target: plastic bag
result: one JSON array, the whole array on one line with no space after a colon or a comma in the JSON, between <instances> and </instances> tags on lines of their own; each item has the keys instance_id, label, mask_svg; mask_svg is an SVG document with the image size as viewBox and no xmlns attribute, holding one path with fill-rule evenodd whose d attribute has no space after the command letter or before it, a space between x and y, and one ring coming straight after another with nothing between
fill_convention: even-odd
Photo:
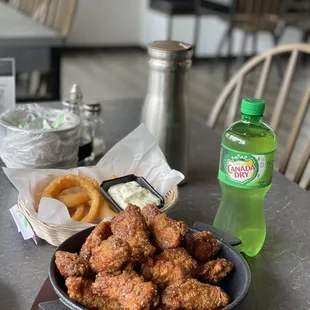
<instances>
[{"instance_id":1,"label":"plastic bag","mask_svg":"<svg viewBox=\"0 0 310 310\"><path fill-rule=\"evenodd\" d=\"M80 121L78 117L72 113L66 111L47 108L35 104L21 105L15 109L9 110L3 113L0 117L0 154L1 158L8 168L70 168L76 166L78 158L79 138L79 131Z\"/></svg>"}]
</instances>

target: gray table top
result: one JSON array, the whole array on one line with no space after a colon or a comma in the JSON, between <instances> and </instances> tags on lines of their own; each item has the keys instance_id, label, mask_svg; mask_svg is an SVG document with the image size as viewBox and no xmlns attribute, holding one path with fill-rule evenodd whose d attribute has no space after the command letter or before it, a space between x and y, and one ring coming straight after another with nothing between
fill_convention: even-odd
<instances>
[{"instance_id":1,"label":"gray table top","mask_svg":"<svg viewBox=\"0 0 310 310\"><path fill-rule=\"evenodd\" d=\"M64 44L65 38L61 35L55 31L33 20L28 16L12 7L0 1L0 47L13 46L25 46L29 47L34 46L60 46Z\"/></svg>"},{"instance_id":2,"label":"gray table top","mask_svg":"<svg viewBox=\"0 0 310 310\"><path fill-rule=\"evenodd\" d=\"M310 282L310 222L309 217L310 197L308 193L279 174L275 173L272 187L266 198L267 238L263 250L254 258L247 258L252 271L253 278L249 295L238 310L249 310L310 309L310 296L309 292ZM14 222L9 212L9 208L17 202L17 193L1 170L0 175L0 234L2 239L0 245L0 308L8 310L29 309L35 297L46 278L49 261L55 248L42 241L37 247L32 240L24 241L18 233ZM179 190L180 195L179 202L169 214L173 218L185 221L190 227L196 220L211 224L220 200L220 190L217 179L217 174L220 145L220 137L198 122L192 120L191 129L191 140L188 183ZM141 100L130 100L125 102L106 102L103 106L103 115L106 131L102 134L109 148L131 131L138 125Z\"/></svg>"}]
</instances>

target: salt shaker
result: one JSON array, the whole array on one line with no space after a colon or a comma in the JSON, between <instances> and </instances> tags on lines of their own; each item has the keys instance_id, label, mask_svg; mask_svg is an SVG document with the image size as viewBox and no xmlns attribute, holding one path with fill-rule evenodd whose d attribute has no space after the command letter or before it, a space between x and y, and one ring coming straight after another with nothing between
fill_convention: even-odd
<instances>
[{"instance_id":1,"label":"salt shaker","mask_svg":"<svg viewBox=\"0 0 310 310\"><path fill-rule=\"evenodd\" d=\"M92 148L92 152L90 156L84 160L90 164L93 163L96 157L103 154L105 149L105 145L104 141L102 137L103 131L103 125L104 123L101 117L101 104L98 102L87 102L82 105L82 121L85 128L88 128L91 133Z\"/></svg>"},{"instance_id":2,"label":"salt shaker","mask_svg":"<svg viewBox=\"0 0 310 310\"><path fill-rule=\"evenodd\" d=\"M73 84L72 88L71 88L69 93L70 95L69 99L65 100L62 101L63 109L74 113L80 117L80 111L82 104L83 95L80 88L77 84Z\"/></svg>"},{"instance_id":3,"label":"salt shaker","mask_svg":"<svg viewBox=\"0 0 310 310\"><path fill-rule=\"evenodd\" d=\"M188 157L189 140L187 90L187 73L191 65L191 59L193 52L193 48L191 44L175 41L155 41L148 44L148 51L150 58L149 63L150 69L148 87L148 91L141 114L141 120L155 137L158 143L166 157L171 168L178 170L184 174L185 178L187 177L188 169L187 165Z\"/></svg>"},{"instance_id":4,"label":"salt shaker","mask_svg":"<svg viewBox=\"0 0 310 310\"><path fill-rule=\"evenodd\" d=\"M81 123L79 134L79 152L78 154L79 162L83 161L87 158L91 156L93 150L92 145L92 129L85 125L81 112L83 104L83 96L82 92L80 88L77 84L74 84L70 91L70 100L63 100L62 103L64 109L73 113L79 116Z\"/></svg>"}]
</instances>

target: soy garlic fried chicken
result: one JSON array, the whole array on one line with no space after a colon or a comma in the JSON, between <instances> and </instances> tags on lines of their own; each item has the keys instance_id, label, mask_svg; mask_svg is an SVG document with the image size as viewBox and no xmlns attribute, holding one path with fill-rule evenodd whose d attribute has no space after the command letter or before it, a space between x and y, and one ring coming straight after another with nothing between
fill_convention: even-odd
<instances>
[{"instance_id":1,"label":"soy garlic fried chicken","mask_svg":"<svg viewBox=\"0 0 310 310\"><path fill-rule=\"evenodd\" d=\"M155 284L161 289L165 288L170 285L179 280L190 278L195 274L196 269L198 266L197 262L182 248L178 248L174 249L169 249L165 250L160 254L142 266L141 271L143 276L146 280L151 281Z\"/></svg>"},{"instance_id":2,"label":"soy garlic fried chicken","mask_svg":"<svg viewBox=\"0 0 310 310\"><path fill-rule=\"evenodd\" d=\"M81 277L70 277L66 279L66 284L68 291L68 296L73 300L83 305L88 309L99 310L117 310L121 309L116 301L106 298L95 295L92 291L92 281Z\"/></svg>"},{"instance_id":3,"label":"soy garlic fried chicken","mask_svg":"<svg viewBox=\"0 0 310 310\"><path fill-rule=\"evenodd\" d=\"M142 214L148 225L149 230L152 236L152 240L156 248L163 250L166 249L170 249L178 247L180 245L188 231L187 227L183 221L176 221L167 217L167 215L161 213L154 205L149 205L142 209Z\"/></svg>"},{"instance_id":4,"label":"soy garlic fried chicken","mask_svg":"<svg viewBox=\"0 0 310 310\"><path fill-rule=\"evenodd\" d=\"M150 205L146 205L142 210L141 213L148 227L150 226L155 216L160 215L161 213L158 208L151 204L148 204Z\"/></svg>"},{"instance_id":5,"label":"soy garlic fried chicken","mask_svg":"<svg viewBox=\"0 0 310 310\"><path fill-rule=\"evenodd\" d=\"M102 273L98 274L95 281L92 286L93 292L99 296L100 296L115 300L119 303L120 309L137 310L149 310L158 305L159 298L158 293L155 285L150 282L145 282L143 278L133 271L124 271L121 273L116 273L112 274L106 273Z\"/></svg>"},{"instance_id":6,"label":"soy garlic fried chicken","mask_svg":"<svg viewBox=\"0 0 310 310\"><path fill-rule=\"evenodd\" d=\"M218 310L224 307L229 304L229 298L227 294L219 287L206 284L200 282L195 279L187 279L184 281L179 281L166 288L163 292L161 296L161 302L169 308L174 309L201 310Z\"/></svg>"},{"instance_id":7,"label":"soy garlic fried chicken","mask_svg":"<svg viewBox=\"0 0 310 310\"><path fill-rule=\"evenodd\" d=\"M96 225L96 226L87 238L80 251L80 256L86 260L88 261L90 258L92 249L100 245L102 241L107 239L108 238L112 235L111 228L111 223L109 222L102 222Z\"/></svg>"},{"instance_id":8,"label":"soy garlic fried chicken","mask_svg":"<svg viewBox=\"0 0 310 310\"><path fill-rule=\"evenodd\" d=\"M234 267L233 263L223 258L218 258L220 259L212 260L199 266L196 272L196 276L198 280L202 282L211 284L216 285L223 279L232 271Z\"/></svg>"},{"instance_id":9,"label":"soy garlic fried chicken","mask_svg":"<svg viewBox=\"0 0 310 310\"><path fill-rule=\"evenodd\" d=\"M106 240L102 241L100 245L92 249L92 255L90 258L89 263L91 267L94 272L113 272L121 270L125 263L130 260L131 256L131 248L127 242L120 239L112 235Z\"/></svg>"},{"instance_id":10,"label":"soy garlic fried chicken","mask_svg":"<svg viewBox=\"0 0 310 310\"><path fill-rule=\"evenodd\" d=\"M155 310L172 310L172 309L162 304L160 304L153 309Z\"/></svg>"},{"instance_id":11,"label":"soy garlic fried chicken","mask_svg":"<svg viewBox=\"0 0 310 310\"><path fill-rule=\"evenodd\" d=\"M123 268L124 271L134 271L137 266L139 266L139 265L132 262L128 262L128 264L127 262Z\"/></svg>"},{"instance_id":12,"label":"soy garlic fried chicken","mask_svg":"<svg viewBox=\"0 0 310 310\"><path fill-rule=\"evenodd\" d=\"M132 205L128 205L124 212L122 212L113 219L111 224L111 228L113 235L127 242L131 246L132 250L132 261L139 262L143 263L153 256L156 250L151 244L149 240L149 233L145 222L140 212L139 206Z\"/></svg>"},{"instance_id":13,"label":"soy garlic fried chicken","mask_svg":"<svg viewBox=\"0 0 310 310\"><path fill-rule=\"evenodd\" d=\"M188 252L190 254L198 261L202 263L203 263L211 259L218 254L220 248L217 240L210 232L206 231L202 231L191 235L189 233L186 237L186 241L185 248Z\"/></svg>"},{"instance_id":14,"label":"soy garlic fried chicken","mask_svg":"<svg viewBox=\"0 0 310 310\"><path fill-rule=\"evenodd\" d=\"M82 258L76 253L72 253L63 251L57 251L55 255L55 262L58 269L61 274L64 278L66 278L74 276L88 276L90 272L90 270L88 262Z\"/></svg>"}]
</instances>

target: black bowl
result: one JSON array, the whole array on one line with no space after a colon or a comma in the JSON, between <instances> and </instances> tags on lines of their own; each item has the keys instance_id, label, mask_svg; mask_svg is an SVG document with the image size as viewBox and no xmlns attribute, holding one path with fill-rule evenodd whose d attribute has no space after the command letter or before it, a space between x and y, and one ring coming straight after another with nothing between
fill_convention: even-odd
<instances>
[{"instance_id":1,"label":"black bowl","mask_svg":"<svg viewBox=\"0 0 310 310\"><path fill-rule=\"evenodd\" d=\"M222 232L212 227L212 231L217 237L222 236L222 237L218 239L220 246L220 250L219 257L225 258L234 263L235 267L233 272L221 282L221 286L230 297L231 299L231 303L221 310L230 310L235 308L246 296L250 287L251 277L251 273L247 263L240 253L235 250L231 245L224 241ZM69 309L78 310L87 310L87 308L72 300L67 296L64 278L60 274L55 263L55 253L52 257L49 268L49 277L52 285L61 302L66 305ZM58 247L56 251L60 250L74 253L79 251L82 245L85 241L87 237L93 229L93 226L72 236L65 241ZM236 244L235 239L231 239L232 243ZM194 229L191 229L191 232L198 232ZM230 241L228 237L226 241Z\"/></svg>"}]
</instances>

